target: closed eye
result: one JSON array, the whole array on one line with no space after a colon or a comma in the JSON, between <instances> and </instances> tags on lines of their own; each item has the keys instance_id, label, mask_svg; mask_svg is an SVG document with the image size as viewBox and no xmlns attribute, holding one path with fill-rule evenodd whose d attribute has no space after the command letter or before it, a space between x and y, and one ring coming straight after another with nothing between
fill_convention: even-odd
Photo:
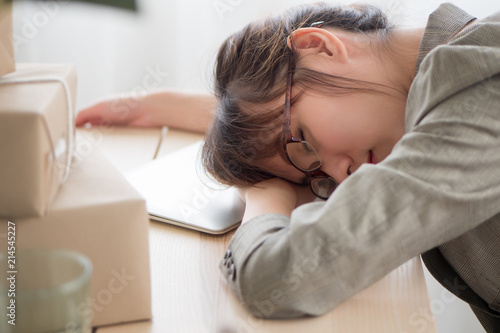
<instances>
[{"instance_id":1,"label":"closed eye","mask_svg":"<svg viewBox=\"0 0 500 333\"><path fill-rule=\"evenodd\" d=\"M298 131L299 129L299 136L302 141L307 141L304 134L303 130L299 128Z\"/></svg>"},{"instance_id":2,"label":"closed eye","mask_svg":"<svg viewBox=\"0 0 500 333\"><path fill-rule=\"evenodd\" d=\"M305 151L309 153L315 153L314 149L308 141L306 140L303 132L302 129L299 129L299 136L301 140L302 140L301 145L304 150Z\"/></svg>"}]
</instances>

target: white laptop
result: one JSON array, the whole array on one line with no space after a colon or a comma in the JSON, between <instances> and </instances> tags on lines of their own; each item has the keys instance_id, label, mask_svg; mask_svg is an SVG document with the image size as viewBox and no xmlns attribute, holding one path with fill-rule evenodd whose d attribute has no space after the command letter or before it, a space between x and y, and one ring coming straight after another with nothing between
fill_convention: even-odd
<instances>
[{"instance_id":1,"label":"white laptop","mask_svg":"<svg viewBox=\"0 0 500 333\"><path fill-rule=\"evenodd\" d=\"M226 188L209 179L204 172L201 165L200 152L203 141L199 141L174 153L158 158L131 172L124 174L128 180L145 199L150 219L168 223L212 234L222 234L237 227L241 221L245 206L235 188Z\"/></svg>"}]
</instances>

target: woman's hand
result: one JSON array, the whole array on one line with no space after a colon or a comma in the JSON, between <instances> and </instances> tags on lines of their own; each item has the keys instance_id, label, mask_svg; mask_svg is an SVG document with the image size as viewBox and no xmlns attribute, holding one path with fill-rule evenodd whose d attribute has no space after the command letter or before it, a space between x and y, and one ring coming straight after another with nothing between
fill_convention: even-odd
<instances>
[{"instance_id":1,"label":"woman's hand","mask_svg":"<svg viewBox=\"0 0 500 333\"><path fill-rule=\"evenodd\" d=\"M313 201L315 197L308 186L298 185L279 178L274 178L263 181L245 189L239 188L240 195L246 203L246 207L242 223L244 223L256 216L267 213L277 213L289 216L296 207L302 204Z\"/></svg>"},{"instance_id":2,"label":"woman's hand","mask_svg":"<svg viewBox=\"0 0 500 333\"><path fill-rule=\"evenodd\" d=\"M79 111L76 118L76 125L81 126L87 124L87 123L94 126L107 125L149 127L162 126L156 122L152 114L153 110L143 106L132 97L128 97L110 97L95 104Z\"/></svg>"},{"instance_id":3,"label":"woman's hand","mask_svg":"<svg viewBox=\"0 0 500 333\"><path fill-rule=\"evenodd\" d=\"M204 133L212 118L212 110L215 106L216 102L214 97L206 94L184 93L172 91L158 91L141 97L135 97L131 95L119 97L109 97L91 106L81 110L76 117L76 125L81 126L88 123L95 126L106 125L148 127L156 127L167 126Z\"/></svg>"}]
</instances>

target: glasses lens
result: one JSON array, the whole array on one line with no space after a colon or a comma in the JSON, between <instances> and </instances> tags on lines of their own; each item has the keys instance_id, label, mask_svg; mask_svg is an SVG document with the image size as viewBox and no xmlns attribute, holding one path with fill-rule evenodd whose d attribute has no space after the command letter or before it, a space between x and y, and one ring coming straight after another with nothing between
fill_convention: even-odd
<instances>
[{"instance_id":1,"label":"glasses lens","mask_svg":"<svg viewBox=\"0 0 500 333\"><path fill-rule=\"evenodd\" d=\"M321 165L321 161L318 154L312 145L306 141L299 142L288 143L286 147L287 152L288 156L293 164L298 168L303 171L312 171L318 169Z\"/></svg>"},{"instance_id":2,"label":"glasses lens","mask_svg":"<svg viewBox=\"0 0 500 333\"><path fill-rule=\"evenodd\" d=\"M310 181L310 185L312 190L315 195L323 199L327 199L334 191L338 185L338 183L331 178L323 177L318 177L316 178L312 178Z\"/></svg>"}]
</instances>

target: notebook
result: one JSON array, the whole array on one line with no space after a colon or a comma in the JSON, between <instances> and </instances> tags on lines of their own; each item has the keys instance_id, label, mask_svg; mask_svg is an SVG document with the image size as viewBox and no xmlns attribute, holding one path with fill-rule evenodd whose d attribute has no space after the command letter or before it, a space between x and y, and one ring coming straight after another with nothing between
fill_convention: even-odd
<instances>
[{"instance_id":1,"label":"notebook","mask_svg":"<svg viewBox=\"0 0 500 333\"><path fill-rule=\"evenodd\" d=\"M211 180L204 172L201 165L200 153L202 141L199 141L178 151L156 159L131 172L126 173L125 176L135 189L145 198L147 210L151 219L212 234L222 234L237 227L241 221L245 206L238 194L236 189L231 187L224 187Z\"/></svg>"}]
</instances>

